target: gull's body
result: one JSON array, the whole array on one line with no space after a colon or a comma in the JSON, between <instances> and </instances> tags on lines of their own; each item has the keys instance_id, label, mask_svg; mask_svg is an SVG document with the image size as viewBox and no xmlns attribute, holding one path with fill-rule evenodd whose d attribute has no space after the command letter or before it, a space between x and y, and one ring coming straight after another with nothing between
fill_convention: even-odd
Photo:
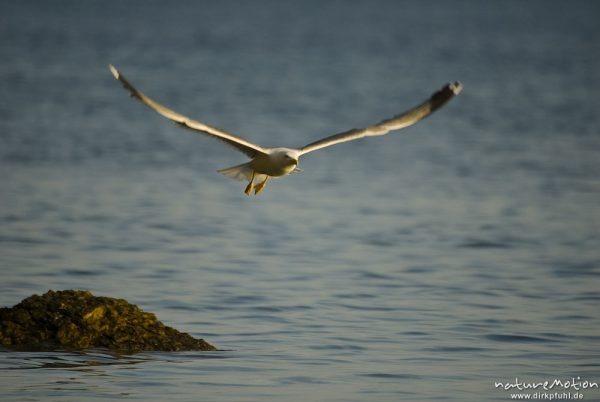
<instances>
[{"instance_id":1,"label":"gull's body","mask_svg":"<svg viewBox=\"0 0 600 402\"><path fill-rule=\"evenodd\" d=\"M248 156L252 160L243 164L217 171L227 176L239 180L250 180L245 192L248 196L254 189L255 195L261 192L270 177L280 177L299 171L298 166L300 156L310 152L336 144L370 136L381 136L393 130L397 130L411 125L428 116L462 91L462 85L457 82L446 85L421 104L403 113L366 128L349 130L311 143L301 148L265 148L222 130L189 118L163 106L149 98L130 84L118 71L114 66L110 65L110 69L115 78L120 81L130 94L163 116L183 127L197 131L225 142ZM260 184L254 186L255 181Z\"/></svg>"}]
</instances>

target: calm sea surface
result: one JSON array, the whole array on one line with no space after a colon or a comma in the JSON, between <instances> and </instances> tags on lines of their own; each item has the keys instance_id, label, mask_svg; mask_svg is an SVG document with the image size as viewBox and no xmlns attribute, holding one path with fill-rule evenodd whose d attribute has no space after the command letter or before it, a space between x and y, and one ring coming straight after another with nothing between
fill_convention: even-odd
<instances>
[{"instance_id":1,"label":"calm sea surface","mask_svg":"<svg viewBox=\"0 0 600 402\"><path fill-rule=\"evenodd\" d=\"M88 289L97 295L124 298L157 315L163 322L215 344L221 351L209 353L148 353L120 356L105 351L33 353L0 352L0 400L18 401L138 400L143 401L289 401L510 400L510 392L495 387L494 382L575 380L600 382L600 3L593 1L302 1L103 1L4 1L0 6L0 306L12 306L31 294L62 289ZM184 131L129 98L106 68L112 62L144 92L177 110L266 146L301 146L330 134L373 123L416 104L448 81L460 80L466 86L462 94L428 120L391 135L341 145L305 156L300 163L304 172L270 182L259 197L245 197L243 184L218 175L215 170L244 162L246 157L215 141ZM580 390L586 400L600 400L599 389Z\"/></svg>"}]
</instances>

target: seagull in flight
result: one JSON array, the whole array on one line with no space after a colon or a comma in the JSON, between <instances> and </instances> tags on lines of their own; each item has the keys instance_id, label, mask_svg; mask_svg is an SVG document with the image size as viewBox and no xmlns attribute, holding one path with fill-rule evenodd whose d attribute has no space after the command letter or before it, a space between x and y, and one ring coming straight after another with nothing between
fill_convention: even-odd
<instances>
[{"instance_id":1,"label":"seagull in flight","mask_svg":"<svg viewBox=\"0 0 600 402\"><path fill-rule=\"evenodd\" d=\"M170 109L156 102L134 87L113 65L109 65L110 70L115 78L120 81L131 97L135 98L166 118L185 128L190 129L220 140L230 145L250 158L249 162L217 171L228 177L238 180L249 181L244 192L249 196L254 190L255 195L259 194L264 188L270 177L282 177L301 170L298 167L300 157L305 154L337 144L371 136L382 136L391 131L401 129L412 125L433 113L462 91L462 84L458 82L448 83L422 103L402 113L368 127L348 130L310 143L300 148L287 148L283 147L271 148L261 146L223 130L189 118Z\"/></svg>"}]
</instances>

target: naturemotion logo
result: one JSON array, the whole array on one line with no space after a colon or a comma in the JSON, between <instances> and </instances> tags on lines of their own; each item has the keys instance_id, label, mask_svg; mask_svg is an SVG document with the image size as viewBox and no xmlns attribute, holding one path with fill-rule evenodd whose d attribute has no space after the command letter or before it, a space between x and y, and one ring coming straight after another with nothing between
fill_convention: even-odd
<instances>
[{"instance_id":1,"label":"naturemotion logo","mask_svg":"<svg viewBox=\"0 0 600 402\"><path fill-rule=\"evenodd\" d=\"M583 391L594 389L599 387L597 382L584 379L578 376L577 378L561 379L530 381L522 380L517 377L512 381L502 382L504 381L494 381L494 387L498 389L502 389L506 391L511 391L510 398L518 400L526 399L533 400L575 400L584 399ZM516 391L526 391L524 392L514 392Z\"/></svg>"}]
</instances>

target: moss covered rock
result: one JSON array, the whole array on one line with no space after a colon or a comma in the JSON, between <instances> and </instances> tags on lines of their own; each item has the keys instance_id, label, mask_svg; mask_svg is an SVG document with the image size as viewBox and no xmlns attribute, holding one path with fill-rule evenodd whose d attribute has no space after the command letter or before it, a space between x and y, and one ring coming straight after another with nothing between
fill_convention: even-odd
<instances>
[{"instance_id":1,"label":"moss covered rock","mask_svg":"<svg viewBox=\"0 0 600 402\"><path fill-rule=\"evenodd\" d=\"M182 333L158 321L154 314L145 312L125 300L106 297L97 297L88 291L64 290L66 291L49 291L41 296L33 295L11 308L0 308L0 346L23 350L39 350L105 348L125 352L152 351L217 350L202 339L196 339L186 333Z\"/></svg>"}]
</instances>

